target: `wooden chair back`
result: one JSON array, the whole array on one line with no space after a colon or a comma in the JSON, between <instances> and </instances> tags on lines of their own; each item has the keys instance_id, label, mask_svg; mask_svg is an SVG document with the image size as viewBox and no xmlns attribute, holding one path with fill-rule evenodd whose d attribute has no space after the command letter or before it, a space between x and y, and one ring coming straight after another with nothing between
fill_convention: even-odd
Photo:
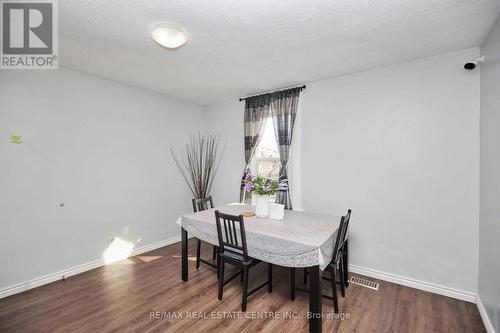
<instances>
[{"instance_id":1,"label":"wooden chair back","mask_svg":"<svg viewBox=\"0 0 500 333\"><path fill-rule=\"evenodd\" d=\"M344 231L346 223L346 216L342 216L341 219L338 230L337 231L337 236L335 240L334 247L333 255L333 259L334 261L337 257L341 248L343 243L342 241L342 237L344 237Z\"/></svg>"},{"instance_id":2,"label":"wooden chair back","mask_svg":"<svg viewBox=\"0 0 500 333\"><path fill-rule=\"evenodd\" d=\"M215 213L217 228L219 243L220 253L223 253L226 248L233 251L242 253L246 261L248 259L248 255L244 222L242 215L236 216L222 213L217 210L216 209Z\"/></svg>"},{"instance_id":3,"label":"wooden chair back","mask_svg":"<svg viewBox=\"0 0 500 333\"><path fill-rule=\"evenodd\" d=\"M195 213L201 211L209 209L214 208L214 207L211 195L210 197L197 199L192 199L192 202L193 210ZM209 205L210 203L210 207Z\"/></svg>"},{"instance_id":4,"label":"wooden chair back","mask_svg":"<svg viewBox=\"0 0 500 333\"><path fill-rule=\"evenodd\" d=\"M351 215L351 209L348 209L348 211L346 215L345 216L344 227L342 231L341 240L341 246L344 244L347 238L347 233L350 219Z\"/></svg>"}]
</instances>

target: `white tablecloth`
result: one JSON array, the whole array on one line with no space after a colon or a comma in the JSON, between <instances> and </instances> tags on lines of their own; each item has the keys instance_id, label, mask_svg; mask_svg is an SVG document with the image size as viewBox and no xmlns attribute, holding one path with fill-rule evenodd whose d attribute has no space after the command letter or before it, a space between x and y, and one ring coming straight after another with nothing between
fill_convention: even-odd
<instances>
[{"instance_id":1,"label":"white tablecloth","mask_svg":"<svg viewBox=\"0 0 500 333\"><path fill-rule=\"evenodd\" d=\"M251 257L275 264L288 267L306 267L319 265L322 270L326 268L332 258L334 238L340 222L340 216L325 215L286 210L284 220L281 221L267 218L251 217L244 217L246 233L248 253ZM237 215L245 211L255 211L255 206L243 204L230 204L199 212L183 215L177 221L190 235L209 243L218 245L218 240L214 210L229 214Z\"/></svg>"}]
</instances>

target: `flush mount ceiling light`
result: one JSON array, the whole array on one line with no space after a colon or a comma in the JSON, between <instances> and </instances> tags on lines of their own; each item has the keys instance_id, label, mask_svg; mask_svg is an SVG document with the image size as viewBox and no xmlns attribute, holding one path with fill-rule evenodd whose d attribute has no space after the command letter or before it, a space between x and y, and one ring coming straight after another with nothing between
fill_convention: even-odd
<instances>
[{"instance_id":1,"label":"flush mount ceiling light","mask_svg":"<svg viewBox=\"0 0 500 333\"><path fill-rule=\"evenodd\" d=\"M168 49L175 49L179 48L187 43L188 39L188 35L180 28L175 25L171 24L164 23L155 26L151 33L151 37L155 42L164 47Z\"/></svg>"}]
</instances>

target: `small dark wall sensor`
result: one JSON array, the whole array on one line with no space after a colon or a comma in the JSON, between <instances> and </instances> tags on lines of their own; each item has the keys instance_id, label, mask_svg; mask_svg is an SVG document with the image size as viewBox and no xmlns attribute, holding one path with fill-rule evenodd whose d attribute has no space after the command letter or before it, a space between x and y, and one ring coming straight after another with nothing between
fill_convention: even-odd
<instances>
[{"instance_id":1,"label":"small dark wall sensor","mask_svg":"<svg viewBox=\"0 0 500 333\"><path fill-rule=\"evenodd\" d=\"M464 69L471 70L475 69L476 67L477 66L484 63L484 56L480 56L482 57L476 59L471 62L469 62L464 65Z\"/></svg>"}]
</instances>

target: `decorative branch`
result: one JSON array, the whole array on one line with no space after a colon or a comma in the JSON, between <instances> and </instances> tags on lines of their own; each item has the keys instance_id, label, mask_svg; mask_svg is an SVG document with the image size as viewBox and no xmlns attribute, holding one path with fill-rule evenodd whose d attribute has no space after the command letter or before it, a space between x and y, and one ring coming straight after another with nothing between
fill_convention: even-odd
<instances>
[{"instance_id":1,"label":"decorative branch","mask_svg":"<svg viewBox=\"0 0 500 333\"><path fill-rule=\"evenodd\" d=\"M181 174L195 198L205 198L210 193L214 179L220 164L221 159L226 147L226 143L219 154L220 137L217 135L199 135L190 135L189 141L181 152L179 159L172 148L170 150L174 160Z\"/></svg>"}]
</instances>

